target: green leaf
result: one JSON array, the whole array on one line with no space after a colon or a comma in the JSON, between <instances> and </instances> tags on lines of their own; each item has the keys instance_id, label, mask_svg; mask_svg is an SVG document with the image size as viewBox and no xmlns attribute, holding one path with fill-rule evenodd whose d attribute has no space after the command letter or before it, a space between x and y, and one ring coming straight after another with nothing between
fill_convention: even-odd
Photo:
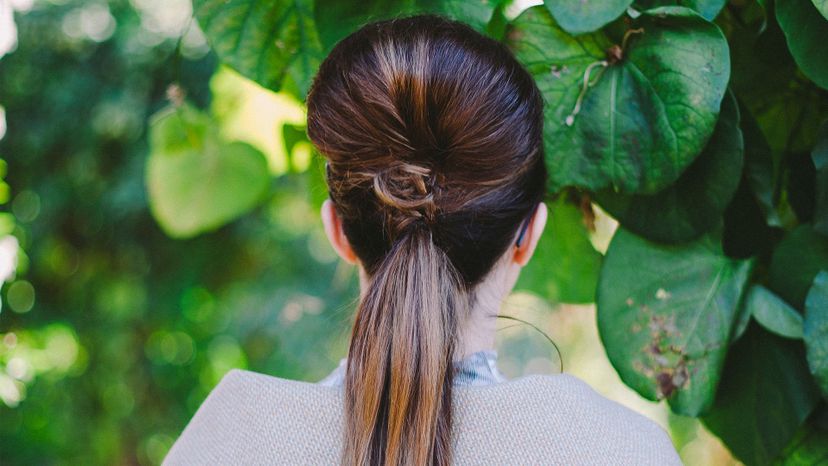
<instances>
[{"instance_id":1,"label":"green leaf","mask_svg":"<svg viewBox=\"0 0 828 466\"><path fill-rule=\"evenodd\" d=\"M617 60L619 50L602 32L572 37L560 27L545 8L538 6L528 9L515 19L507 33L507 43L519 59L535 77L545 99L545 149L550 175L550 190L554 192L568 184L595 190L611 187L626 193L654 193L674 182L702 150L713 132L729 75L729 54L727 44L720 30L687 8L667 7L647 11L633 21L622 58ZM586 87L579 113L574 112L585 81L594 84Z\"/></svg>"},{"instance_id":2,"label":"green leaf","mask_svg":"<svg viewBox=\"0 0 828 466\"><path fill-rule=\"evenodd\" d=\"M805 314L804 335L807 352L807 358L810 369L822 391L823 395L828 399L828 267L817 275L807 295L805 303Z\"/></svg>"},{"instance_id":3,"label":"green leaf","mask_svg":"<svg viewBox=\"0 0 828 466\"><path fill-rule=\"evenodd\" d=\"M465 23L482 33L487 33L489 23L500 0L366 0L315 0L316 22L323 45L328 51L340 40L363 25L368 22L419 13L430 13L439 14Z\"/></svg>"},{"instance_id":4,"label":"green leaf","mask_svg":"<svg viewBox=\"0 0 828 466\"><path fill-rule=\"evenodd\" d=\"M521 272L516 288L530 290L552 302L579 303L590 303L594 301L598 277L602 256L592 246L580 209L566 200L565 196L561 196L549 205L549 220L532 259Z\"/></svg>"},{"instance_id":5,"label":"green leaf","mask_svg":"<svg viewBox=\"0 0 828 466\"><path fill-rule=\"evenodd\" d=\"M801 314L768 289L760 285L753 285L746 298L745 305L746 311L750 313L756 321L769 331L786 338L801 339L803 335L803 319Z\"/></svg>"},{"instance_id":6,"label":"green leaf","mask_svg":"<svg viewBox=\"0 0 828 466\"><path fill-rule=\"evenodd\" d=\"M805 364L802 343L798 341L778 337L767 332L753 323L744 335L730 350L713 407L703 418L703 422L710 431L719 437L735 456L748 466L770 464L790 442L819 399Z\"/></svg>"},{"instance_id":7,"label":"green leaf","mask_svg":"<svg viewBox=\"0 0 828 466\"><path fill-rule=\"evenodd\" d=\"M825 58L825 45L828 41L828 21L821 14L813 2L806 0L776 0L775 5L777 19L786 37L789 48L798 66L806 76L822 88L828 89L828 62Z\"/></svg>"},{"instance_id":8,"label":"green leaf","mask_svg":"<svg viewBox=\"0 0 828 466\"><path fill-rule=\"evenodd\" d=\"M491 18L485 29L486 34L500 42L503 41L509 20L506 16L506 9L511 3L507 1L498 2L498 3L494 10Z\"/></svg>"},{"instance_id":9,"label":"green leaf","mask_svg":"<svg viewBox=\"0 0 828 466\"><path fill-rule=\"evenodd\" d=\"M625 383L647 399L656 400L666 398L674 411L683 415L696 416L707 410L712 403L744 288L753 267L753 260L734 260L723 255L717 234L712 232L691 243L683 245L662 245L645 240L620 227L610 244L600 273L597 297L598 329L610 360Z\"/></svg>"},{"instance_id":10,"label":"green leaf","mask_svg":"<svg viewBox=\"0 0 828 466\"><path fill-rule=\"evenodd\" d=\"M814 5L823 17L827 20L828 20L828 0L812 0Z\"/></svg>"},{"instance_id":11,"label":"green leaf","mask_svg":"<svg viewBox=\"0 0 828 466\"><path fill-rule=\"evenodd\" d=\"M818 137L818 141L811 153L811 157L816 171L816 182L815 180L816 195L813 226L815 230L825 235L828 235L828 119L820 127Z\"/></svg>"},{"instance_id":12,"label":"green leaf","mask_svg":"<svg viewBox=\"0 0 828 466\"><path fill-rule=\"evenodd\" d=\"M581 0L577 1L567 0L544 0L545 5L562 29L571 34L580 34L595 31L622 15L633 0Z\"/></svg>"},{"instance_id":13,"label":"green leaf","mask_svg":"<svg viewBox=\"0 0 828 466\"><path fill-rule=\"evenodd\" d=\"M313 5L311 0L194 0L195 16L213 48L221 60L242 74L269 89L279 91L283 86L296 87L300 99L304 98L323 56L322 48L313 19Z\"/></svg>"},{"instance_id":14,"label":"green leaf","mask_svg":"<svg viewBox=\"0 0 828 466\"><path fill-rule=\"evenodd\" d=\"M799 226L787 234L775 249L770 264L768 279L768 287L794 307L800 310L804 309L805 299L816 275L822 270L828 269L828 237L818 233L808 224Z\"/></svg>"},{"instance_id":15,"label":"green leaf","mask_svg":"<svg viewBox=\"0 0 828 466\"><path fill-rule=\"evenodd\" d=\"M713 20L725 5L726 0L635 0L635 6L637 9L644 10L662 6L682 6L690 8L696 11L707 20Z\"/></svg>"},{"instance_id":16,"label":"green leaf","mask_svg":"<svg viewBox=\"0 0 828 466\"><path fill-rule=\"evenodd\" d=\"M718 224L740 181L743 161L743 140L739 125L739 110L733 94L729 92L723 101L720 116L714 133L703 151L674 184L654 194L627 195L606 189L593 193L598 204L618 220L627 229L650 240L669 243L690 241Z\"/></svg>"},{"instance_id":17,"label":"green leaf","mask_svg":"<svg viewBox=\"0 0 828 466\"><path fill-rule=\"evenodd\" d=\"M221 141L216 126L209 117L185 103L182 107L167 109L154 116L150 131L150 155L147 162L146 181L151 212L165 232L172 237L183 238L214 229L240 216L260 201L268 186L270 178L266 158L262 153L246 143Z\"/></svg>"},{"instance_id":18,"label":"green leaf","mask_svg":"<svg viewBox=\"0 0 828 466\"><path fill-rule=\"evenodd\" d=\"M730 343L732 344L741 338L747 329L749 324L753 321L751 313L747 305L742 305L737 312L737 314L731 334L731 339ZM743 300L747 301L747 295Z\"/></svg>"}]
</instances>

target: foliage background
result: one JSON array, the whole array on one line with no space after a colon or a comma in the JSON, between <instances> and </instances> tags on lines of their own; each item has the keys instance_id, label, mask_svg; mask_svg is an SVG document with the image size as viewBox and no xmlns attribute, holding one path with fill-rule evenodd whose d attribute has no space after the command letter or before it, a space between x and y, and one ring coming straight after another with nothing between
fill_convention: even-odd
<instances>
[{"instance_id":1,"label":"foliage background","mask_svg":"<svg viewBox=\"0 0 828 466\"><path fill-rule=\"evenodd\" d=\"M337 261L322 232L317 210L326 195L318 160L303 137L304 110L294 82L279 93L268 91L223 64L200 29L189 0L0 0L0 54L0 132L0 155L2 159L0 269L4 279L0 319L0 461L5 464L157 464L207 394L230 368L239 367L287 378L315 381L327 374L344 355L356 290L355 270ZM745 186L716 204L730 209L730 256L769 255L779 240L800 223L817 223L815 169L805 163L818 140L819 123L828 115L826 94L796 67L775 20L756 2L732 1L716 20L729 38L733 74L730 82L744 115L754 112L774 159L771 184L803 189L773 189L768 205L754 205ZM599 336L594 299L604 255L619 225L581 190L548 199L553 213L538 252L503 311L532 321L550 334L562 350L564 369L588 381L596 390L651 417L667 429L686 464L733 464L739 462L699 420L671 412L666 402L649 401L625 385L611 364ZM216 135L203 141L204 147L240 141L262 155L261 186L246 202L224 212L209 208L217 217L184 221L158 205L177 195L153 192L151 158L177 148L174 136L190 129ZM499 336L500 366L510 376L558 371L557 356L544 339L525 327L506 322ZM801 341L772 336L753 322L735 354L757 353L789 370L788 353L803 360ZM750 401L775 391L766 377L754 378L766 368L753 360L728 362L726 393L746 393ZM728 423L745 415L725 408L704 422L716 426L738 458L748 464L765 464L776 456L759 452L745 431L727 432ZM322 42L328 43L339 35L337 2L322 2L327 9L315 12ZM183 99L193 116L189 126L165 132L164 113ZM625 223L622 200L607 191L598 200ZM825 238L799 233L816 246L815 269L827 267L818 254ZM502 12L512 20L528 5L516 2ZM745 403L726 395L715 402L731 408ZM773 448L801 445L808 437L802 434ZM636 257L653 257L646 243ZM589 32L602 25L570 24ZM786 327L802 334L801 319ZM811 456L798 464L818 464L819 457ZM752 140L743 126L745 151ZM241 188L222 184L225 195ZM185 202L171 212L182 212L191 207ZM693 255L690 266L706 263ZM758 284L767 272L760 264ZM767 325L784 333L784 324Z\"/></svg>"}]
</instances>

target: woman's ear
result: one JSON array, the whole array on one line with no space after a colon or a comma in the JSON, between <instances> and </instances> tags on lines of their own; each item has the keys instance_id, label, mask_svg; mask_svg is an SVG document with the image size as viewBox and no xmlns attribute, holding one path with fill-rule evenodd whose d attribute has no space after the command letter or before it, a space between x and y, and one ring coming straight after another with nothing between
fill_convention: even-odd
<instances>
[{"instance_id":1,"label":"woman's ear","mask_svg":"<svg viewBox=\"0 0 828 466\"><path fill-rule=\"evenodd\" d=\"M321 216L327 238L337 253L342 259L351 264L357 264L358 258L351 247L342 227L342 223L335 209L333 202L329 198L323 202L321 210Z\"/></svg>"},{"instance_id":2,"label":"woman's ear","mask_svg":"<svg viewBox=\"0 0 828 466\"><path fill-rule=\"evenodd\" d=\"M534 252L538 242L544 230L548 215L547 205L543 202L540 202L537 207L531 219L526 232L520 246L516 246L514 252L513 261L522 267L526 265L531 258Z\"/></svg>"}]
</instances>

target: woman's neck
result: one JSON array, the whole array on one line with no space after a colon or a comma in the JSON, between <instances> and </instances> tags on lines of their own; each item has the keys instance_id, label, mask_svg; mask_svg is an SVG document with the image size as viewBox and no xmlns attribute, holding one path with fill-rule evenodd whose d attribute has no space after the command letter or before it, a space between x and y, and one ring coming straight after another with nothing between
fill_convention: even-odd
<instances>
[{"instance_id":1,"label":"woman's neck","mask_svg":"<svg viewBox=\"0 0 828 466\"><path fill-rule=\"evenodd\" d=\"M502 280L486 280L477 287L473 294L470 311L465 321L459 322L459 335L455 359L462 359L469 355L478 351L495 349L495 342L497 318L504 299L511 289L511 283L506 282Z\"/></svg>"},{"instance_id":2,"label":"woman's neck","mask_svg":"<svg viewBox=\"0 0 828 466\"><path fill-rule=\"evenodd\" d=\"M454 360L460 360L478 351L495 349L495 342L497 318L504 300L514 287L520 272L520 267L511 262L499 261L485 278L475 289L471 297L471 308L465 321L458 322L458 339ZM360 300L369 281L364 269L359 266Z\"/></svg>"}]
</instances>

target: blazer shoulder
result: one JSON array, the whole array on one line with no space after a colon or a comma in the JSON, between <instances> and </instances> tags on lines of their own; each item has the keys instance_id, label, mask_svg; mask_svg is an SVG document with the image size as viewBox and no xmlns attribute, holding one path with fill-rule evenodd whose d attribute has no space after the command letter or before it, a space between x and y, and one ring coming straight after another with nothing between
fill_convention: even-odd
<instances>
[{"instance_id":1,"label":"blazer shoulder","mask_svg":"<svg viewBox=\"0 0 828 466\"><path fill-rule=\"evenodd\" d=\"M469 392L466 409L469 422L485 422L483 418L490 416L506 423L507 427L526 439L556 438L559 443L551 454L565 453L567 458L588 458L583 461L589 463L596 461L603 463L613 457L615 464L681 465L680 460L669 436L663 428L652 420L615 401L606 398L581 379L568 374L524 376L475 393ZM528 443L524 448L532 448Z\"/></svg>"},{"instance_id":2,"label":"blazer shoulder","mask_svg":"<svg viewBox=\"0 0 828 466\"><path fill-rule=\"evenodd\" d=\"M280 378L245 370L233 369L226 373L205 399L172 447L165 458L163 465L184 464L225 464L243 462L256 463L273 462L274 456L282 455L311 458L328 458L335 447L324 442L309 443L300 439L320 432L330 434L339 426L340 399L334 389L311 383ZM273 449L262 449L261 445L272 445ZM325 438L337 438L332 434Z\"/></svg>"},{"instance_id":3,"label":"blazer shoulder","mask_svg":"<svg viewBox=\"0 0 828 466\"><path fill-rule=\"evenodd\" d=\"M547 385L553 390L562 392L575 411L592 429L603 432L604 438L619 440L618 445L626 445L639 456L642 464L682 465L681 461L670 437L666 430L653 420L634 410L604 396L583 380L570 374L561 374L557 376L540 376L539 383Z\"/></svg>"}]
</instances>

